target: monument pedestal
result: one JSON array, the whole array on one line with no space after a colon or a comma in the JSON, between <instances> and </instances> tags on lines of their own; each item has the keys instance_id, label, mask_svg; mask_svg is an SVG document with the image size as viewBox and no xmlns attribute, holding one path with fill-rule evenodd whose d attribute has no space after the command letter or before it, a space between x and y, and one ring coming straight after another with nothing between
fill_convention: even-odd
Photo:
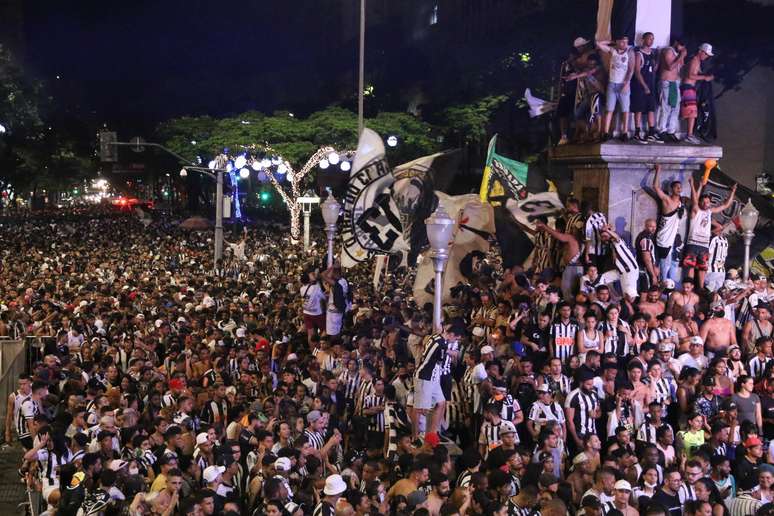
<instances>
[{"instance_id":1,"label":"monument pedestal","mask_svg":"<svg viewBox=\"0 0 774 516\"><path fill-rule=\"evenodd\" d=\"M704 162L709 159L719 160L723 156L722 147L710 145L638 144L612 142L599 144L565 145L553 148L550 153L550 160L566 165L573 173L573 193L579 200L590 202L596 211L604 213L618 234L630 242L643 228L645 219L657 217L657 206L653 191L653 165L657 163L661 165L662 188L666 189L671 181L680 180L683 184L683 196L690 197L689 177L696 172L704 170Z\"/></svg>"}]
</instances>

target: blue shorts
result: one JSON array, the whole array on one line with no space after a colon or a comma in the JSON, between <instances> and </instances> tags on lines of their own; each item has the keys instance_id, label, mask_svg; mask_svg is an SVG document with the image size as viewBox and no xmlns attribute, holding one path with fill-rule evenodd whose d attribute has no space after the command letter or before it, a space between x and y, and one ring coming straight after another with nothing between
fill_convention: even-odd
<instances>
[{"instance_id":1,"label":"blue shorts","mask_svg":"<svg viewBox=\"0 0 774 516\"><path fill-rule=\"evenodd\" d=\"M606 111L611 112L615 110L617 103L620 103L621 112L628 113L630 110L630 99L631 87L627 88L625 92L623 91L624 83L614 83L610 82L607 87L606 102Z\"/></svg>"}]
</instances>

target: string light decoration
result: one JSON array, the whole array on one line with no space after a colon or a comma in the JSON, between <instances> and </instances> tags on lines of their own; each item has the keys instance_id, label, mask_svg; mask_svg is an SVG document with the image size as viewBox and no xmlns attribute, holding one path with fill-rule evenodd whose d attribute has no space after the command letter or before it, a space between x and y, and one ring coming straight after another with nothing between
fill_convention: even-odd
<instances>
[{"instance_id":1,"label":"string light decoration","mask_svg":"<svg viewBox=\"0 0 774 516\"><path fill-rule=\"evenodd\" d=\"M291 224L291 237L293 241L299 241L301 236L301 206L297 201L303 194L304 179L309 172L324 161L330 163L330 157L334 157L342 171L347 172L351 167L350 163L355 154L354 150L339 151L329 146L321 147L306 162L300 170L296 171L289 162L267 143L261 146L257 145L244 146L239 156L230 156L227 148L210 163L228 170L232 186L233 203L237 217L242 217L238 195L237 177L248 180L251 170L257 172L258 179L262 181L268 180L279 194L290 214Z\"/></svg>"}]
</instances>

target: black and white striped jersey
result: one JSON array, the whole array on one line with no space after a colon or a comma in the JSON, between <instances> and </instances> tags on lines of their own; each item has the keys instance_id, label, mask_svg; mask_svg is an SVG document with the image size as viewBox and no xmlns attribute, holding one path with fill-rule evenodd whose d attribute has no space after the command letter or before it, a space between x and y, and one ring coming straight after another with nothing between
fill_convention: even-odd
<instances>
[{"instance_id":1,"label":"black and white striped jersey","mask_svg":"<svg viewBox=\"0 0 774 516\"><path fill-rule=\"evenodd\" d=\"M637 261L633 253L626 243L621 239L612 241L612 245L614 252L615 266L620 274L626 274L639 271Z\"/></svg>"},{"instance_id":2,"label":"black and white striped jersey","mask_svg":"<svg viewBox=\"0 0 774 516\"><path fill-rule=\"evenodd\" d=\"M749 368L750 374L753 378L757 380L761 378L765 371L767 364L772 361L772 357L765 357L761 358L758 354L749 361Z\"/></svg>"},{"instance_id":3,"label":"black and white striped jersey","mask_svg":"<svg viewBox=\"0 0 774 516\"><path fill-rule=\"evenodd\" d=\"M606 254L606 247L601 237L601 228L605 226L607 222L605 215L598 212L594 212L587 218L585 226L585 236L586 244L589 249L589 254L599 256Z\"/></svg>"},{"instance_id":4,"label":"black and white striped jersey","mask_svg":"<svg viewBox=\"0 0 774 516\"><path fill-rule=\"evenodd\" d=\"M575 337L578 330L577 324L572 321L564 322L561 320L551 325L550 333L552 342L552 349L553 357L559 358L563 364L568 363L571 356L575 354Z\"/></svg>"},{"instance_id":5,"label":"black and white striped jersey","mask_svg":"<svg viewBox=\"0 0 774 516\"><path fill-rule=\"evenodd\" d=\"M425 341L423 353L419 363L416 368L416 378L426 381L436 380L440 377L445 360L447 343L441 335L436 334L427 338Z\"/></svg>"},{"instance_id":6,"label":"black and white striped jersey","mask_svg":"<svg viewBox=\"0 0 774 516\"><path fill-rule=\"evenodd\" d=\"M385 426L384 409L374 414L369 415L368 430L374 432L384 432ZM374 394L365 397L363 407L364 410L374 407L384 406L385 402L385 397Z\"/></svg>"},{"instance_id":7,"label":"black and white striped jersey","mask_svg":"<svg viewBox=\"0 0 774 516\"><path fill-rule=\"evenodd\" d=\"M708 271L710 272L725 273L725 264L729 248L728 240L724 236L720 235L711 238L709 245L709 254Z\"/></svg>"},{"instance_id":8,"label":"black and white striped jersey","mask_svg":"<svg viewBox=\"0 0 774 516\"><path fill-rule=\"evenodd\" d=\"M31 434L29 430L29 424L34 418L34 417L40 413L40 406L38 402L34 400L30 396L23 400L20 407L19 419L17 421L17 431L19 439L29 437Z\"/></svg>"},{"instance_id":9,"label":"black and white striped jersey","mask_svg":"<svg viewBox=\"0 0 774 516\"><path fill-rule=\"evenodd\" d=\"M323 435L319 432L306 429L304 432L304 436L306 436L310 444L313 448L317 450L321 450L325 443Z\"/></svg>"},{"instance_id":10,"label":"black and white striped jersey","mask_svg":"<svg viewBox=\"0 0 774 516\"><path fill-rule=\"evenodd\" d=\"M579 437L596 433L596 422L595 418L596 412L599 407L599 401L595 391L584 392L581 388L576 388L570 393L565 402L565 408L574 408L573 422Z\"/></svg>"}]
</instances>

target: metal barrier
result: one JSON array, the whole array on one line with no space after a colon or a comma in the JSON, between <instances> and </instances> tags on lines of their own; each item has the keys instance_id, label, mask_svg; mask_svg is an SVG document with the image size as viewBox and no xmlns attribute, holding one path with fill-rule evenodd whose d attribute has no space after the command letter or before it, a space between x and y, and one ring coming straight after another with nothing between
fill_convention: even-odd
<instances>
[{"instance_id":1,"label":"metal barrier","mask_svg":"<svg viewBox=\"0 0 774 516\"><path fill-rule=\"evenodd\" d=\"M5 426L8 396L16 389L19 375L25 372L27 369L26 343L22 340L11 340L5 339L0 341L0 420L5 431Z\"/></svg>"}]
</instances>

